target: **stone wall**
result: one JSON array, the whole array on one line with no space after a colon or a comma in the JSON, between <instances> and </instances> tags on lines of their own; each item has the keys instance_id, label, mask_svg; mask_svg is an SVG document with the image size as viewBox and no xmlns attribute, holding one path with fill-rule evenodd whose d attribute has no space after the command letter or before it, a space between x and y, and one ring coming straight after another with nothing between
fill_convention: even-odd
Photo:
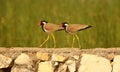
<instances>
[{"instance_id":1,"label":"stone wall","mask_svg":"<svg viewBox=\"0 0 120 72\"><path fill-rule=\"evenodd\" d=\"M2 48L1 46L0 51L0 72L120 72L120 48L106 48L108 49L103 48L87 49L81 49L83 50L76 48L25 48L16 47L6 48Z\"/></svg>"}]
</instances>

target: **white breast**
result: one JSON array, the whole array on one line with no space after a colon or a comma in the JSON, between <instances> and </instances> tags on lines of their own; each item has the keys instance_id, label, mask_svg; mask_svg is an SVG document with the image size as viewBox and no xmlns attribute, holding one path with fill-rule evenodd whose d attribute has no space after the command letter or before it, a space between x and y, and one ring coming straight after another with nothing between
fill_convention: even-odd
<instances>
[{"instance_id":1,"label":"white breast","mask_svg":"<svg viewBox=\"0 0 120 72\"><path fill-rule=\"evenodd\" d=\"M45 26L46 24L43 25L43 29L45 32L49 32L45 29Z\"/></svg>"}]
</instances>

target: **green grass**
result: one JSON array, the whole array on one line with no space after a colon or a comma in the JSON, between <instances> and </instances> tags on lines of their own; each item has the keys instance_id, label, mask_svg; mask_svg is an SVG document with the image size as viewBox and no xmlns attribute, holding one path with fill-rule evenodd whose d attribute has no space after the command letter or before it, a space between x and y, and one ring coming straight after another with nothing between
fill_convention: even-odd
<instances>
[{"instance_id":1,"label":"green grass","mask_svg":"<svg viewBox=\"0 0 120 72\"><path fill-rule=\"evenodd\" d=\"M82 48L87 48L106 47L104 48L111 47L116 47L120 46L120 4L120 0L0 0L0 46L9 47L18 46L37 47L44 41L47 36L47 34L43 32L39 26L38 27L38 22L41 20L46 20L49 22L59 24L64 21L66 21L70 23L83 23L94 26L93 27L93 28L79 32L77 33L80 39L80 41ZM69 35L63 31L59 32L56 32L54 33L56 38L57 43L57 47L70 47L71 45L72 40L72 36ZM53 47L53 42L51 38L43 47ZM77 47L77 43L76 42L75 47Z\"/></svg>"}]
</instances>

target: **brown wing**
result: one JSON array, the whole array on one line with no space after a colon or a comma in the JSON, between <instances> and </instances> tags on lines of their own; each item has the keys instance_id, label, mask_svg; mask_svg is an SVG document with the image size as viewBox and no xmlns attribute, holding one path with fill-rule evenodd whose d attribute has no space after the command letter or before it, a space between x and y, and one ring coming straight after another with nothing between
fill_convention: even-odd
<instances>
[{"instance_id":1,"label":"brown wing","mask_svg":"<svg viewBox=\"0 0 120 72\"><path fill-rule=\"evenodd\" d=\"M54 32L55 31L64 29L62 26L54 24L48 23L45 25L45 30L46 28L47 32Z\"/></svg>"},{"instance_id":2,"label":"brown wing","mask_svg":"<svg viewBox=\"0 0 120 72\"><path fill-rule=\"evenodd\" d=\"M79 31L85 29L89 27L89 25L81 24L72 24L70 25L69 25L67 30L70 32L75 33L73 32Z\"/></svg>"}]
</instances>

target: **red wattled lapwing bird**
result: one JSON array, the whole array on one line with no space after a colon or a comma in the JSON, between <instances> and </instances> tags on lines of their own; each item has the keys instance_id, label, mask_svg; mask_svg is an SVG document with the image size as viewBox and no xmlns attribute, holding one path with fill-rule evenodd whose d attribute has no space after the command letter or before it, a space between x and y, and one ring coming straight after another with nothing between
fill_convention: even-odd
<instances>
[{"instance_id":1,"label":"red wattled lapwing bird","mask_svg":"<svg viewBox=\"0 0 120 72\"><path fill-rule=\"evenodd\" d=\"M81 48L80 43L79 45L80 41L79 43L79 37L78 37L76 33L75 35L76 32L89 28L93 26L82 24L70 24L69 26L68 22L63 22L62 24L62 28L63 26L65 30L67 33L74 35L73 36L72 49L73 47L75 38L76 36L76 40L77 38L79 48Z\"/></svg>"},{"instance_id":2,"label":"red wattled lapwing bird","mask_svg":"<svg viewBox=\"0 0 120 72\"><path fill-rule=\"evenodd\" d=\"M40 46L41 47L49 40L50 34L52 36L54 43L54 49L56 47L56 43L54 34L52 33L56 31L64 30L65 29L61 26L63 25L58 25L50 23L46 22L48 21L42 20L41 22L40 20L40 24L41 26L43 31L47 33L48 33L48 35L46 39Z\"/></svg>"}]
</instances>

